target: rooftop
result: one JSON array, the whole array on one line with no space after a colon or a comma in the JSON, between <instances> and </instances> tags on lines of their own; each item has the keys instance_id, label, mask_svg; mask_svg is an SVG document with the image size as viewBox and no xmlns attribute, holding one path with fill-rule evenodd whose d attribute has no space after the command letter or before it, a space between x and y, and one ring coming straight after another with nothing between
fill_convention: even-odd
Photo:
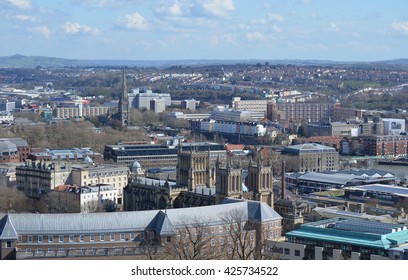
<instances>
[{"instance_id":1,"label":"rooftop","mask_svg":"<svg viewBox=\"0 0 408 280\"><path fill-rule=\"evenodd\" d=\"M408 188L400 187L393 185L376 184L372 184L370 185L356 186L350 187L346 187L345 190L356 190L365 191L376 192L394 195L404 197L408 197Z\"/></svg>"},{"instance_id":2,"label":"rooftop","mask_svg":"<svg viewBox=\"0 0 408 280\"><path fill-rule=\"evenodd\" d=\"M295 145L285 147L282 151L283 155L284 153L295 154L313 152L336 152L335 148L315 143L307 143L303 144Z\"/></svg>"},{"instance_id":3,"label":"rooftop","mask_svg":"<svg viewBox=\"0 0 408 280\"><path fill-rule=\"evenodd\" d=\"M266 204L253 201L245 201L237 200L230 203L208 206L187 208L171 209L167 209L166 213L168 220L163 219L162 214L158 215L161 210L119 212L101 213L80 213L58 214L40 214L26 213L18 214L14 213L0 214L0 237L5 234L10 235L9 230L11 227L19 234L80 234L103 232L110 233L128 231L140 231L146 229L148 226L153 227L152 222L159 217L160 223L165 222L165 229L161 225L157 225L160 230L167 230L171 228L171 225L176 228L196 223L197 221L201 221L207 225L225 224L225 220L226 216L232 213L242 213L242 219L264 222L278 220L282 217ZM6 227L7 232L3 232Z\"/></svg>"},{"instance_id":4,"label":"rooftop","mask_svg":"<svg viewBox=\"0 0 408 280\"><path fill-rule=\"evenodd\" d=\"M388 249L392 246L400 245L406 243L408 239L408 231L406 227L398 224L394 224L371 221L352 218L333 218L330 219L304 224L298 229L287 233L286 235L289 239L294 238L303 239L320 240L324 242L346 244L381 249Z\"/></svg>"}]
</instances>

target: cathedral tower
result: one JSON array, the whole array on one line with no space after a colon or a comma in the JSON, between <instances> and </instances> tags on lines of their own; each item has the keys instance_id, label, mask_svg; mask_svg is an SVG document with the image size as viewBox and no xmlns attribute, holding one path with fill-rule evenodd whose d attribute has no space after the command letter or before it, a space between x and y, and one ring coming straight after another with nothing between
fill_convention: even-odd
<instances>
[{"instance_id":1,"label":"cathedral tower","mask_svg":"<svg viewBox=\"0 0 408 280\"><path fill-rule=\"evenodd\" d=\"M216 175L217 173L216 180L216 204L219 204L223 199L227 197L234 198L242 198L243 194L242 185L242 168L238 167L234 168L229 160L227 158L227 162L223 167L219 161L217 161L216 168Z\"/></svg>"},{"instance_id":2,"label":"cathedral tower","mask_svg":"<svg viewBox=\"0 0 408 280\"><path fill-rule=\"evenodd\" d=\"M252 199L256 201L264 202L273 208L273 176L272 163L268 166L264 166L262 157L259 157L256 163L251 160L248 167L248 189L253 195Z\"/></svg>"},{"instance_id":3,"label":"cathedral tower","mask_svg":"<svg viewBox=\"0 0 408 280\"><path fill-rule=\"evenodd\" d=\"M199 187L208 188L212 187L213 177L213 169L211 168L210 157L210 152L201 152L193 151L193 147L189 147L187 151L182 149L179 145L178 155L177 174L177 186L183 186L188 187L189 191L195 192L196 188Z\"/></svg>"}]
</instances>

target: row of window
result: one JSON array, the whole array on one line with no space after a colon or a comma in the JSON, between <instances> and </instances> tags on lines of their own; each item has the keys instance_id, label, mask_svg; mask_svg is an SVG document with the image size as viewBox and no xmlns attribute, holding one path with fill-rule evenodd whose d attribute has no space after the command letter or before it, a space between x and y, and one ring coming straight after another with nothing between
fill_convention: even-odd
<instances>
[{"instance_id":1,"label":"row of window","mask_svg":"<svg viewBox=\"0 0 408 280\"><path fill-rule=\"evenodd\" d=\"M115 235L116 234L98 234L100 235L90 234L89 236L89 240L90 242L101 241L115 241L119 240L121 241L125 241L125 233L120 233L119 238L118 240ZM45 236L41 235L37 235L37 242L39 243L43 243L46 239L50 243L54 242L56 236L52 235ZM68 238L68 242L85 242L85 235L82 234L77 236L75 235L69 235ZM64 242L66 236L62 235L58 235L58 242ZM27 242L29 243L33 243L33 235L28 235L27 238ZM130 233L130 238L132 241L135 237L135 233ZM144 232L140 233L140 238L143 238L143 233ZM19 242L23 241L22 240L21 236L19 236Z\"/></svg>"}]
</instances>

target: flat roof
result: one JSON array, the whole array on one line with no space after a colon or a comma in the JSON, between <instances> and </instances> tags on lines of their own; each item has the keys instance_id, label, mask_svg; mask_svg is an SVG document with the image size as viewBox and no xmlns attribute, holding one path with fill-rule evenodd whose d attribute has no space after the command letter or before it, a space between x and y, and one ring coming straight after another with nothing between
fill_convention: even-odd
<instances>
[{"instance_id":1,"label":"flat roof","mask_svg":"<svg viewBox=\"0 0 408 280\"><path fill-rule=\"evenodd\" d=\"M346 187L345 190L354 190L367 191L383 193L395 195L404 197L408 197L408 188L401 187L393 185L376 184L372 184L370 185L356 186L350 187Z\"/></svg>"},{"instance_id":2,"label":"flat roof","mask_svg":"<svg viewBox=\"0 0 408 280\"><path fill-rule=\"evenodd\" d=\"M328 152L336 152L335 148L319 144L315 143L307 143L303 144L295 145L285 147L282 151L282 153L287 153L285 152L292 153L296 153L315 152L321 151Z\"/></svg>"},{"instance_id":3,"label":"flat roof","mask_svg":"<svg viewBox=\"0 0 408 280\"><path fill-rule=\"evenodd\" d=\"M308 172L298 177L298 180L305 180L319 182L331 184L345 185L347 183L355 179L361 179L361 177L357 175L349 174L338 174L326 173Z\"/></svg>"},{"instance_id":4,"label":"flat roof","mask_svg":"<svg viewBox=\"0 0 408 280\"><path fill-rule=\"evenodd\" d=\"M333 243L350 244L365 247L388 249L393 246L407 243L408 237L408 232L407 227L399 224L384 223L353 218L333 218L330 219L304 224L298 229L287 233L286 236L290 238L295 237L295 238L317 240Z\"/></svg>"}]
</instances>

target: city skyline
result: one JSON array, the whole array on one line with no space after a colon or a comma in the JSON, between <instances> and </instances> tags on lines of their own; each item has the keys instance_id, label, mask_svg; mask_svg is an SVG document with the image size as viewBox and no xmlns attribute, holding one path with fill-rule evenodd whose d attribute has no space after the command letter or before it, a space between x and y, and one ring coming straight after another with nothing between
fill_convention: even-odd
<instances>
[{"instance_id":1,"label":"city skyline","mask_svg":"<svg viewBox=\"0 0 408 280\"><path fill-rule=\"evenodd\" d=\"M16 54L59 57L75 59L175 60L194 59L307 59L349 61L373 61L402 58L407 58L405 47L408 42L408 16L405 11L408 7L408 3L402 0L380 1L348 1L296 0L287 1L199 0L154 0L150 1L132 0L67 0L55 1L45 0L40 2L29 0L0 0L0 33L3 43L0 57Z\"/></svg>"}]
</instances>

